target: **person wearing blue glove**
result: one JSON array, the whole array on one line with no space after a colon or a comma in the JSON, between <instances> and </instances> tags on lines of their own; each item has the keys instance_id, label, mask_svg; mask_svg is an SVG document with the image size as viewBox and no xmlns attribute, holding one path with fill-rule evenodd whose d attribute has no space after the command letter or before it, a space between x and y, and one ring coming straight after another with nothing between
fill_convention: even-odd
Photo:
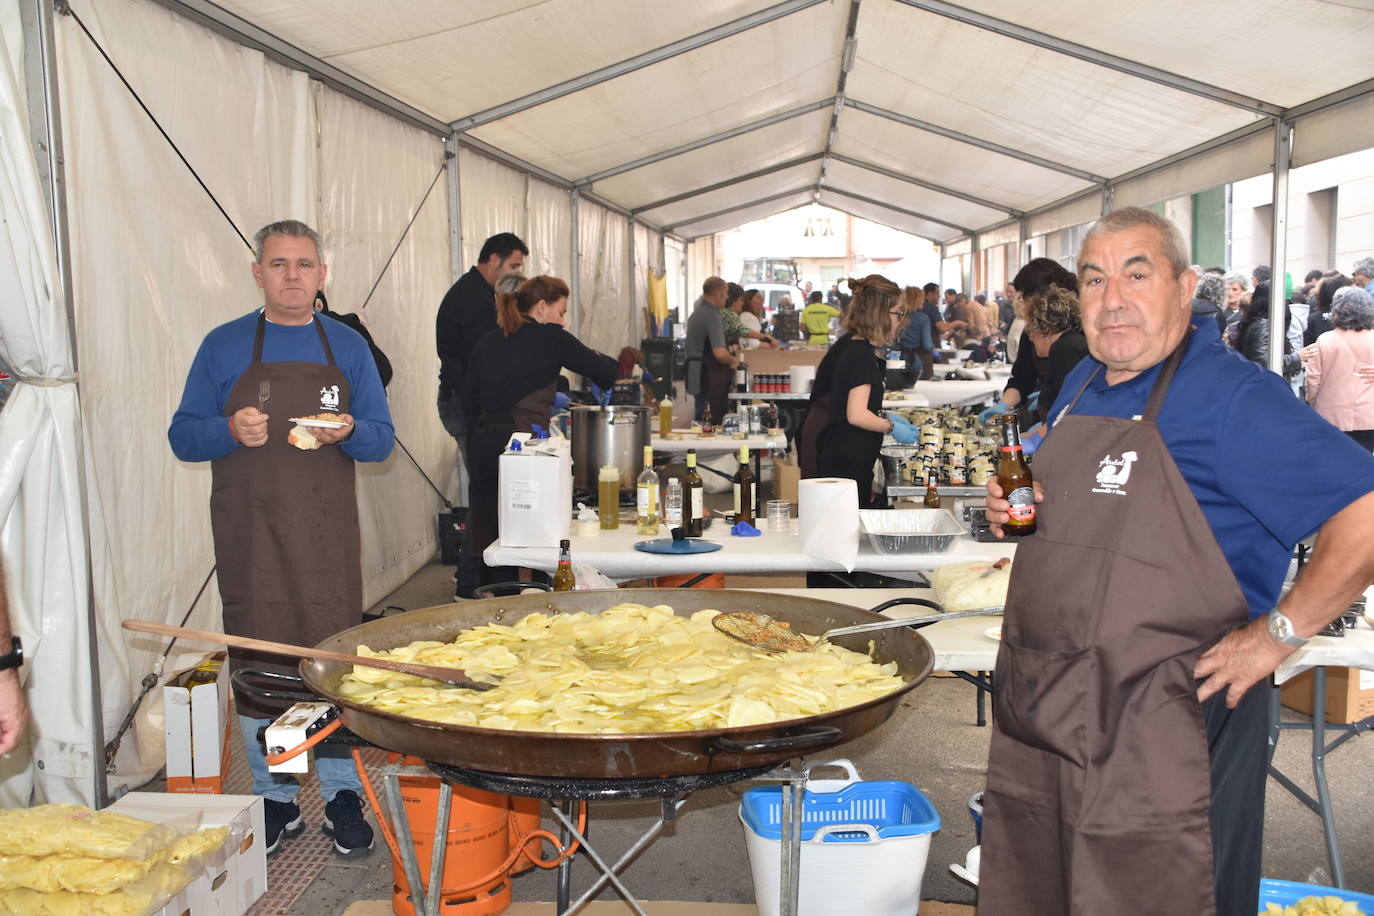
<instances>
[{"instance_id":1,"label":"person wearing blue glove","mask_svg":"<svg viewBox=\"0 0 1374 916\"><path fill-rule=\"evenodd\" d=\"M802 465L807 476L845 478L855 480L860 508L874 508L873 488L874 468L885 434L897 432L899 422L910 431L915 442L915 430L901 418L884 416L881 412L886 350L899 333L906 316L900 300L901 290L891 280L877 274L847 281L854 295L843 318L846 333L833 344L818 367L806 426L817 427L814 464L808 457Z\"/></svg>"},{"instance_id":2,"label":"person wearing blue glove","mask_svg":"<svg viewBox=\"0 0 1374 916\"><path fill-rule=\"evenodd\" d=\"M916 443L919 437L917 428L903 417L895 414L888 414L888 419L892 422L893 426L891 434L899 444L908 445Z\"/></svg>"},{"instance_id":3,"label":"person wearing blue glove","mask_svg":"<svg viewBox=\"0 0 1374 916\"><path fill-rule=\"evenodd\" d=\"M473 348L465 379L461 402L474 411L468 425L471 484L468 529L463 542L457 598L471 598L475 586L513 577L513 571L498 571L482 563L482 552L496 539L499 502L499 457L515 431L531 432L535 424L549 429L561 369L567 369L589 378L603 403L617 376L616 360L586 347L564 327L570 288L561 278L538 276L525 280L514 293L504 292L497 297L497 325Z\"/></svg>"},{"instance_id":4,"label":"person wearing blue glove","mask_svg":"<svg viewBox=\"0 0 1374 916\"><path fill-rule=\"evenodd\" d=\"M985 424L993 417L1012 413L1015 408L1007 403L1003 400L999 399L994 405L986 409L980 413L978 418L980 423Z\"/></svg>"},{"instance_id":5,"label":"person wearing blue glove","mask_svg":"<svg viewBox=\"0 0 1374 916\"><path fill-rule=\"evenodd\" d=\"M565 410L569 407L571 400L567 393L559 391L555 394L552 407L555 413Z\"/></svg>"}]
</instances>

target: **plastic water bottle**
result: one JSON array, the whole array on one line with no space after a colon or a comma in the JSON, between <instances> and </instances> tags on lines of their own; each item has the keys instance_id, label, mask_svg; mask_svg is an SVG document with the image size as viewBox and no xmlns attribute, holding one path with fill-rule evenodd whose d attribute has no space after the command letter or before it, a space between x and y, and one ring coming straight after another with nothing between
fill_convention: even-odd
<instances>
[{"instance_id":1,"label":"plastic water bottle","mask_svg":"<svg viewBox=\"0 0 1374 916\"><path fill-rule=\"evenodd\" d=\"M665 523L670 530L682 526L683 506L683 491L681 480L677 477L671 477L668 482L664 499Z\"/></svg>"}]
</instances>

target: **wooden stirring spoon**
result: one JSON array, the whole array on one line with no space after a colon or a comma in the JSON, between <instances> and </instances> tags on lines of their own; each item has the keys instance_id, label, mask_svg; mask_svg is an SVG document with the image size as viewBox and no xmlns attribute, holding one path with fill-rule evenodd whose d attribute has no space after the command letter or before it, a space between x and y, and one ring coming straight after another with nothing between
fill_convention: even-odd
<instances>
[{"instance_id":1,"label":"wooden stirring spoon","mask_svg":"<svg viewBox=\"0 0 1374 916\"><path fill-rule=\"evenodd\" d=\"M461 670L378 658L372 658L257 639L185 628L137 619L125 619L122 624L125 629L282 655L316 660L339 662L398 672L462 687L484 691L497 685L474 681Z\"/></svg>"}]
</instances>

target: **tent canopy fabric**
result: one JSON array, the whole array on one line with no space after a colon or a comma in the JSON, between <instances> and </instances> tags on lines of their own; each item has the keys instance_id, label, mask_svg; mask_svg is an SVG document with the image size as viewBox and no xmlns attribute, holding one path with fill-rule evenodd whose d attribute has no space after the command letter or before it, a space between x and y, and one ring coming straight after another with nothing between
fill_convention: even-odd
<instances>
[{"instance_id":1,"label":"tent canopy fabric","mask_svg":"<svg viewBox=\"0 0 1374 916\"><path fill-rule=\"evenodd\" d=\"M401 19L387 6L354 0L325 5L271 0L223 0L222 8L457 130L687 238L795 206L797 189L895 227L944 243L1068 204L1075 215L1093 208L1077 199L1116 181L1249 126L1271 127L1275 117L1313 117L1313 137L1304 147L1302 123L1295 132L1295 158L1327 157L1374 145L1374 87L1367 65L1374 25L1369 3L1336 5L1307 0L1253 0L1223 5L1171 0L1145 5L1069 0L1050 7L1024 0L803 0L654 4L607 0L419 2ZM1173 167L1132 194L1179 195L1262 173L1268 165L1243 151L1229 167L1192 170ZM1336 129L1324 111L1332 94L1356 87ZM204 5L183 0L158 0L173 9ZM1224 41L1243 32L1244 44Z\"/></svg>"}]
</instances>

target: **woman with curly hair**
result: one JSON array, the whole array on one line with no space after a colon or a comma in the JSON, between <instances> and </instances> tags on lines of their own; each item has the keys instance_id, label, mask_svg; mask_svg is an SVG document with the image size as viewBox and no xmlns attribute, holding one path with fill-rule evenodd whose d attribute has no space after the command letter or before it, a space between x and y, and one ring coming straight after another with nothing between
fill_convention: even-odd
<instances>
[{"instance_id":1,"label":"woman with curly hair","mask_svg":"<svg viewBox=\"0 0 1374 916\"><path fill-rule=\"evenodd\" d=\"M994 414L1011 412L1034 393L1039 392L1038 401L1026 422L1031 425L1045 420L1065 377L1088 351L1082 328L1077 295L1078 283L1076 275L1051 259L1037 258L1027 264L1012 282L1017 290L1026 324L1012 372L1000 401L981 415L984 421Z\"/></svg>"}]
</instances>

